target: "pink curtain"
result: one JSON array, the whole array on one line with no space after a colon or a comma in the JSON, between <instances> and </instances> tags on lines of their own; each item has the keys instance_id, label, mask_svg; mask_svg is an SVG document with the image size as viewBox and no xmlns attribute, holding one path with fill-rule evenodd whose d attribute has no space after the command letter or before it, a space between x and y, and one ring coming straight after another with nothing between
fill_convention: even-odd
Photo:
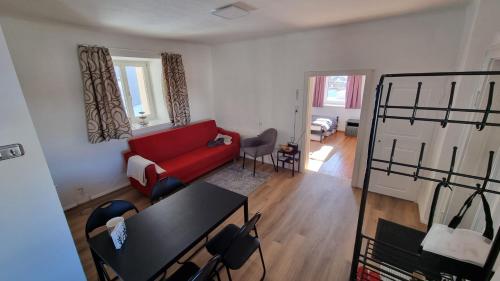
<instances>
[{"instance_id":1,"label":"pink curtain","mask_svg":"<svg viewBox=\"0 0 500 281\"><path fill-rule=\"evenodd\" d=\"M352 109L357 109L361 108L362 90L362 80L363 76L359 75L356 75L352 76L348 76L346 90L346 99L345 108Z\"/></svg>"},{"instance_id":2,"label":"pink curtain","mask_svg":"<svg viewBox=\"0 0 500 281\"><path fill-rule=\"evenodd\" d=\"M324 101L325 92L326 76L316 76L315 79L314 89L313 96L313 107L323 107Z\"/></svg>"}]
</instances>

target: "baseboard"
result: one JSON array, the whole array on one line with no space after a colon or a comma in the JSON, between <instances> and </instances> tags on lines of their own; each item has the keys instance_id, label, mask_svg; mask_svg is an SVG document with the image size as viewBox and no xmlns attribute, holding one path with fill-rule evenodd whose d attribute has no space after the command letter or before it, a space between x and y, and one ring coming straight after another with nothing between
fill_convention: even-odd
<instances>
[{"instance_id":1,"label":"baseboard","mask_svg":"<svg viewBox=\"0 0 500 281\"><path fill-rule=\"evenodd\" d=\"M126 184L120 185L119 186L109 190L90 196L88 200L77 203L72 203L65 206L63 206L63 210L66 211L72 209L89 202L93 200L97 199L101 197L119 190L127 187L131 184L127 183Z\"/></svg>"},{"instance_id":2,"label":"baseboard","mask_svg":"<svg viewBox=\"0 0 500 281\"><path fill-rule=\"evenodd\" d=\"M130 183L126 183L128 184L121 185L115 188L99 193L92 196L90 196L90 200L89 201L96 199L111 193L124 188L130 185Z\"/></svg>"},{"instance_id":3,"label":"baseboard","mask_svg":"<svg viewBox=\"0 0 500 281\"><path fill-rule=\"evenodd\" d=\"M69 204L65 206L63 206L63 210L66 211L67 211L74 208L78 206L78 204L76 203L71 203L73 204Z\"/></svg>"}]
</instances>

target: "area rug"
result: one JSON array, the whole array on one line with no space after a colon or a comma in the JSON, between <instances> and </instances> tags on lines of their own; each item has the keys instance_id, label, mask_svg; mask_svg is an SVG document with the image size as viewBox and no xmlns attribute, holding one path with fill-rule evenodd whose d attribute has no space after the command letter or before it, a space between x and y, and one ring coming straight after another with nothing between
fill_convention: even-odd
<instances>
[{"instance_id":1,"label":"area rug","mask_svg":"<svg viewBox=\"0 0 500 281\"><path fill-rule=\"evenodd\" d=\"M247 196L254 191L265 182L271 175L271 173L267 172L256 171L255 178L252 174L253 170L249 167L242 169L241 165L237 164L232 164L226 167L212 175L208 176L204 181L213 184L240 194L246 196Z\"/></svg>"}]
</instances>

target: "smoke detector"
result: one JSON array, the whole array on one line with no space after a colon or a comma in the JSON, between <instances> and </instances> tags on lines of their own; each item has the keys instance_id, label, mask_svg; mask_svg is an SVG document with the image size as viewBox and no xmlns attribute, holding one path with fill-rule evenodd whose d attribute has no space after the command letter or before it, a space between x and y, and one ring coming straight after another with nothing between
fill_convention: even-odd
<instances>
[{"instance_id":1,"label":"smoke detector","mask_svg":"<svg viewBox=\"0 0 500 281\"><path fill-rule=\"evenodd\" d=\"M222 18L231 20L245 16L249 14L249 9L246 9L244 3L238 2L236 3L235 3L224 6L217 8L211 12L214 15Z\"/></svg>"}]
</instances>

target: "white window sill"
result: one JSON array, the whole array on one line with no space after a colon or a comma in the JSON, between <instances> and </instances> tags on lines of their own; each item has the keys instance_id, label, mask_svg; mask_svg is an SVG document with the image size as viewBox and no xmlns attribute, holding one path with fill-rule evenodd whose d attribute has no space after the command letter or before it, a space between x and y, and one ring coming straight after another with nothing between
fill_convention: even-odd
<instances>
[{"instance_id":1,"label":"white window sill","mask_svg":"<svg viewBox=\"0 0 500 281\"><path fill-rule=\"evenodd\" d=\"M326 104L325 102L324 106L327 107L334 107L345 108L345 105L330 104Z\"/></svg>"},{"instance_id":2,"label":"white window sill","mask_svg":"<svg viewBox=\"0 0 500 281\"><path fill-rule=\"evenodd\" d=\"M144 126L137 123L133 123L131 124L133 137L134 136L136 136L160 130L169 128L173 127L169 120L161 120L155 119L157 120L148 120L148 124Z\"/></svg>"}]
</instances>

